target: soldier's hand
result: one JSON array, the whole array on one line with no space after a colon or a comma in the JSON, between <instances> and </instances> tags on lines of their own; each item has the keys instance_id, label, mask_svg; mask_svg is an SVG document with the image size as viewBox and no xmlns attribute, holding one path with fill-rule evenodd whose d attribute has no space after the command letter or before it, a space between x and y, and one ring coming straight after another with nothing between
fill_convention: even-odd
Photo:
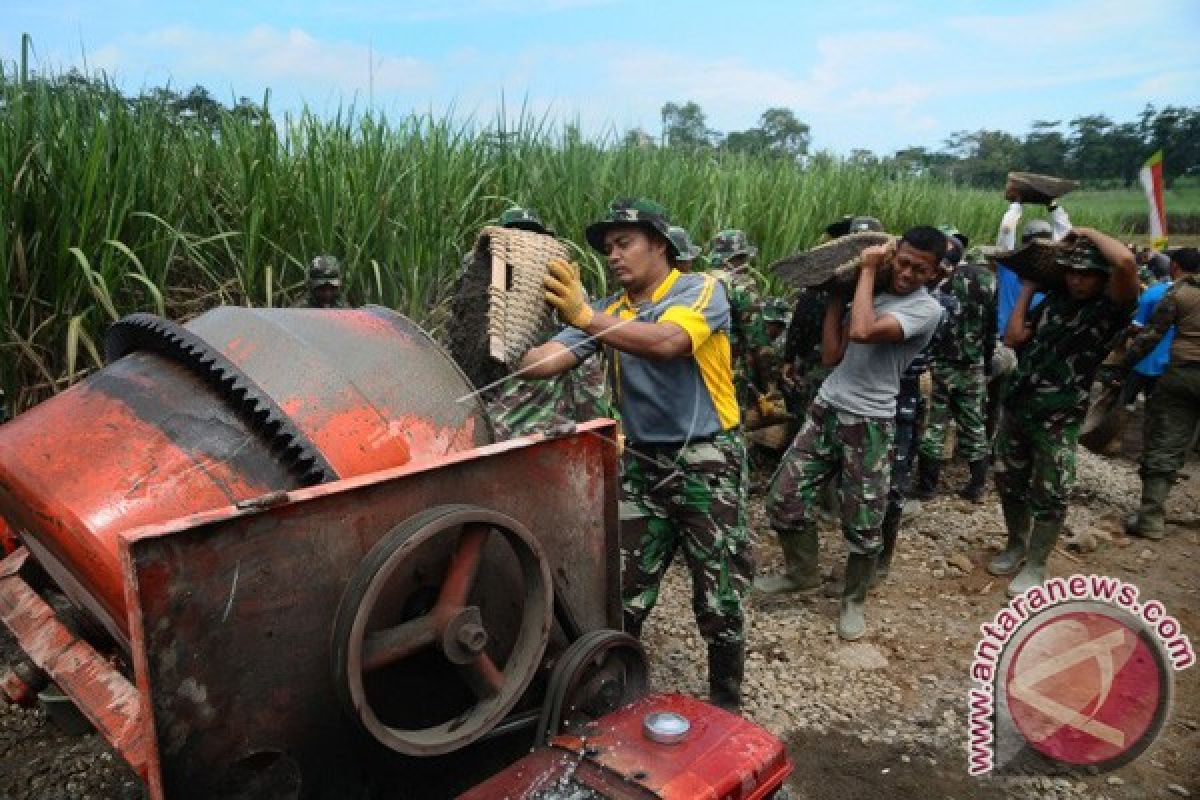
<instances>
[{"instance_id":1,"label":"soldier's hand","mask_svg":"<svg viewBox=\"0 0 1200 800\"><path fill-rule=\"evenodd\" d=\"M795 386L795 372L796 372L794 363L784 363L781 368L781 380L785 386L790 388Z\"/></svg>"},{"instance_id":2,"label":"soldier's hand","mask_svg":"<svg viewBox=\"0 0 1200 800\"><path fill-rule=\"evenodd\" d=\"M891 254L889 244L884 244L874 245L864 249L861 255L861 264L864 269L876 269L881 266L890 258Z\"/></svg>"},{"instance_id":3,"label":"soldier's hand","mask_svg":"<svg viewBox=\"0 0 1200 800\"><path fill-rule=\"evenodd\" d=\"M579 275L578 266L560 259L554 259L548 263L548 274L544 280L545 298L548 303L555 308L562 322L581 329L591 322L594 312L586 302L586 298Z\"/></svg>"}]
</instances>

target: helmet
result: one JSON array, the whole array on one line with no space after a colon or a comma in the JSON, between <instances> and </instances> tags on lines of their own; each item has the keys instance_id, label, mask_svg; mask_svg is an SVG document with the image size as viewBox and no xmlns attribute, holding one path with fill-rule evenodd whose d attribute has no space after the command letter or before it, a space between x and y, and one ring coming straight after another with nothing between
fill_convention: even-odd
<instances>
[{"instance_id":1,"label":"helmet","mask_svg":"<svg viewBox=\"0 0 1200 800\"><path fill-rule=\"evenodd\" d=\"M341 287L341 267L340 262L336 257L329 255L322 255L312 259L308 272L308 284L311 289L321 286Z\"/></svg>"},{"instance_id":2,"label":"helmet","mask_svg":"<svg viewBox=\"0 0 1200 800\"><path fill-rule=\"evenodd\" d=\"M1053 238L1053 227L1049 222L1039 219L1029 220L1023 227L1021 238L1022 243L1027 242L1034 238Z\"/></svg>"},{"instance_id":3,"label":"helmet","mask_svg":"<svg viewBox=\"0 0 1200 800\"><path fill-rule=\"evenodd\" d=\"M668 230L668 237L675 247L679 254L678 261L689 262L694 261L700 254L700 249L691 241L689 233L685 228L678 226L671 226Z\"/></svg>"},{"instance_id":4,"label":"helmet","mask_svg":"<svg viewBox=\"0 0 1200 800\"><path fill-rule=\"evenodd\" d=\"M612 229L629 226L640 227L661 237L668 243L668 253L671 258L679 258L681 254L676 244L670 237L670 217L665 207L655 201L644 198L620 198L612 202L604 218L586 227L585 234L588 243L597 251L605 253L605 236Z\"/></svg>"},{"instance_id":5,"label":"helmet","mask_svg":"<svg viewBox=\"0 0 1200 800\"><path fill-rule=\"evenodd\" d=\"M717 266L734 257L742 255L752 259L757 253L757 248L751 244L743 231L736 229L727 229L719 232L712 241L709 260L712 265Z\"/></svg>"},{"instance_id":6,"label":"helmet","mask_svg":"<svg viewBox=\"0 0 1200 800\"><path fill-rule=\"evenodd\" d=\"M786 323L788 314L790 310L789 304L782 298L773 297L765 300L762 307L762 319L764 323L776 322L779 323Z\"/></svg>"},{"instance_id":7,"label":"helmet","mask_svg":"<svg viewBox=\"0 0 1200 800\"><path fill-rule=\"evenodd\" d=\"M502 213L496 222L500 227L525 230L537 233L552 235L554 234L533 211L519 206L513 206Z\"/></svg>"}]
</instances>

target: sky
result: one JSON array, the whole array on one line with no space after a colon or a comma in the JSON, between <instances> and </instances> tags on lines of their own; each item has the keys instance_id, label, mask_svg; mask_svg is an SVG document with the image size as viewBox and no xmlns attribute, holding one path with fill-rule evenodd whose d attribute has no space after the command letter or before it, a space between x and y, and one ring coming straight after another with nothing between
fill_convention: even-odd
<instances>
[{"instance_id":1,"label":"sky","mask_svg":"<svg viewBox=\"0 0 1200 800\"><path fill-rule=\"evenodd\" d=\"M128 92L168 84L185 89L200 83L225 103L243 95L259 101L269 88L273 114L308 107L325 115L352 105L396 116L429 111L488 122L504 107L511 113L522 107L556 122L578 121L591 136L638 127L658 136L663 103L695 101L707 112L709 128L723 132L753 127L766 107L786 107L811 126L813 148L847 154L859 147L885 154L913 144L938 149L952 131L988 128L1024 133L1033 119L1067 121L1082 114L1103 113L1118 121L1133 120L1147 103L1200 106L1200 0L1055 0L860 2L624 0L330 0L321 3L260 0L189 2L130 0L5 0L0 19L0 59L11 63L19 56L21 33L32 34L35 62L51 71L83 66L105 72Z\"/></svg>"}]
</instances>

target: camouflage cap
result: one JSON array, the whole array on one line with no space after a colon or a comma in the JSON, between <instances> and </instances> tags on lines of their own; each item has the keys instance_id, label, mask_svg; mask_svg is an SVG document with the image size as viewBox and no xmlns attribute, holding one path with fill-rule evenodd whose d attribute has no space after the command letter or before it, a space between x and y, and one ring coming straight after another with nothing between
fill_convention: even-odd
<instances>
[{"instance_id":1,"label":"camouflage cap","mask_svg":"<svg viewBox=\"0 0 1200 800\"><path fill-rule=\"evenodd\" d=\"M524 230L553 236L553 231L545 225L535 212L529 209L518 206L513 206L502 213L496 222L500 227Z\"/></svg>"},{"instance_id":2,"label":"camouflage cap","mask_svg":"<svg viewBox=\"0 0 1200 800\"><path fill-rule=\"evenodd\" d=\"M674 259L679 258L680 252L675 243L670 237L670 217L665 207L655 201L644 198L619 198L611 203L608 211L603 219L586 227L585 234L588 243L598 252L605 253L605 235L614 228L633 226L642 228L657 234L665 240L668 246L668 255Z\"/></svg>"},{"instance_id":3,"label":"camouflage cap","mask_svg":"<svg viewBox=\"0 0 1200 800\"><path fill-rule=\"evenodd\" d=\"M1048 222L1041 219L1034 219L1027 222L1022 228L1021 241L1026 242L1034 238L1053 238L1053 226Z\"/></svg>"},{"instance_id":4,"label":"camouflage cap","mask_svg":"<svg viewBox=\"0 0 1200 800\"><path fill-rule=\"evenodd\" d=\"M341 287L341 267L339 259L330 255L320 255L311 260L308 272L308 283L310 287L327 286Z\"/></svg>"},{"instance_id":5,"label":"camouflage cap","mask_svg":"<svg viewBox=\"0 0 1200 800\"><path fill-rule=\"evenodd\" d=\"M786 300L777 297L773 297L765 300L762 307L762 318L764 323L776 322L779 323L786 323L790 307Z\"/></svg>"},{"instance_id":6,"label":"camouflage cap","mask_svg":"<svg viewBox=\"0 0 1200 800\"><path fill-rule=\"evenodd\" d=\"M748 238L742 230L734 229L727 229L719 232L714 238L711 244L710 262L715 266L720 264L731 258L742 255L752 259L757 253L757 248L750 243Z\"/></svg>"},{"instance_id":7,"label":"camouflage cap","mask_svg":"<svg viewBox=\"0 0 1200 800\"><path fill-rule=\"evenodd\" d=\"M1071 244L1058 247L1060 251L1055 260L1058 266L1069 271L1092 271L1101 272L1107 275L1112 273L1112 266L1104 257L1099 249L1089 241L1082 238Z\"/></svg>"},{"instance_id":8,"label":"camouflage cap","mask_svg":"<svg viewBox=\"0 0 1200 800\"><path fill-rule=\"evenodd\" d=\"M695 260L701 253L700 248L693 243L688 232L685 228L678 226L671 226L668 231L668 237L675 247L679 255L676 259L683 262L690 262Z\"/></svg>"}]
</instances>

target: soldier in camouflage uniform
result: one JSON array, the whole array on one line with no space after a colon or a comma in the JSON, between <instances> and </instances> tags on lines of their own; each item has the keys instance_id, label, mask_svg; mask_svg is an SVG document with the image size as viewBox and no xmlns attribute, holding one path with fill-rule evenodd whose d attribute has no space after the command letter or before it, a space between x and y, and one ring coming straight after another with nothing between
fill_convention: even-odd
<instances>
[{"instance_id":1,"label":"soldier in camouflage uniform","mask_svg":"<svg viewBox=\"0 0 1200 800\"><path fill-rule=\"evenodd\" d=\"M598 417L617 418L617 413L607 385L604 357L600 353L582 362L577 368L545 380L525 380L514 377L501 385L487 401L487 407L498 439L506 439L542 431L560 424L584 421ZM512 207L501 214L496 223L501 227L518 229L549 236L554 234L531 209ZM542 341L548 341L556 331L547 331ZM470 262L471 256L467 255L464 262L464 269Z\"/></svg>"},{"instance_id":2,"label":"soldier in camouflage uniform","mask_svg":"<svg viewBox=\"0 0 1200 800\"><path fill-rule=\"evenodd\" d=\"M312 258L307 275L307 297L303 307L328 309L333 308L344 308L345 304L341 297L341 263L335 256L323 255Z\"/></svg>"},{"instance_id":3,"label":"soldier in camouflage uniform","mask_svg":"<svg viewBox=\"0 0 1200 800\"><path fill-rule=\"evenodd\" d=\"M744 624L742 598L754 570L745 510L746 459L733 383L729 343L730 309L723 287L715 277L703 273L681 274L670 265L679 255L668 236L669 220L664 207L648 200L614 201L605 219L587 227L587 242L604 254L623 291L590 304L585 302L577 273L564 263L553 264L546 282L547 298L568 327L552 341L530 351L521 361L532 377L546 377L568 369L602 347L608 353L626 441L622 462L621 524L623 604L626 629L637 636L658 597L661 580L676 552L681 550L692 578L692 604L700 632L707 644L710 697L720 707L738 709L744 665Z\"/></svg>"},{"instance_id":4,"label":"soldier in camouflage uniform","mask_svg":"<svg viewBox=\"0 0 1200 800\"><path fill-rule=\"evenodd\" d=\"M693 243L687 230L680 226L671 226L669 230L669 237L679 254L672 265L680 272L685 274L693 271L694 263L701 253L700 248Z\"/></svg>"},{"instance_id":5,"label":"soldier in camouflage uniform","mask_svg":"<svg viewBox=\"0 0 1200 800\"><path fill-rule=\"evenodd\" d=\"M852 641L865 634L865 598L882 542L880 528L886 507L900 374L931 339L944 312L924 287L935 277L946 246L945 235L932 227L917 227L905 233L891 257L891 269L878 296L875 292L876 273L890 254L886 244L864 250L847 325L843 325L845 294L831 290L822 325L822 358L827 365L837 365L820 390L801 429L776 474L769 493L766 510L784 551L786 572L755 580L756 589L769 593L818 589L822 581L817 562L816 501L821 485L839 475L842 528L849 549L838 629L839 636Z\"/></svg>"},{"instance_id":6,"label":"soldier in camouflage uniform","mask_svg":"<svg viewBox=\"0 0 1200 800\"><path fill-rule=\"evenodd\" d=\"M957 452L969 463L970 479L958 494L973 502L981 504L985 492L990 450L985 423L987 403L987 376L995 347L995 280L991 272L984 267L954 260L951 273L937 291L954 299L954 318L949 322L954 335L938 337L933 349L931 370L933 390L929 419L920 444L920 457L918 497L924 500L934 495L943 461L947 422L953 419L957 432ZM963 253L963 238L955 229L944 230L958 246L957 254Z\"/></svg>"},{"instance_id":7,"label":"soldier in camouflage uniform","mask_svg":"<svg viewBox=\"0 0 1200 800\"><path fill-rule=\"evenodd\" d=\"M1073 240L1063 248L1059 263L1067 269L1064 288L1048 288L1044 301L1033 310L1029 308L1038 286L1024 280L1006 329L1005 341L1018 351L1018 365L1008 384L995 447L995 484L1001 500L1007 531L1007 547L987 564L992 575L1010 575L1026 562L1007 589L1013 597L1044 581L1047 561L1065 521L1068 495L1075 476L1075 450L1096 371L1130 323L1139 296L1135 260L1119 241L1089 228L1075 228Z\"/></svg>"},{"instance_id":8,"label":"soldier in camouflage uniform","mask_svg":"<svg viewBox=\"0 0 1200 800\"><path fill-rule=\"evenodd\" d=\"M761 325L762 297L755 279L749 272L750 263L757 253L757 248L751 244L743 231L734 229L721 230L713 240L707 258L711 273L724 284L732 312L731 342L733 350L736 388L739 405L745 409L758 395L754 385L755 365L755 349L767 343Z\"/></svg>"}]
</instances>

